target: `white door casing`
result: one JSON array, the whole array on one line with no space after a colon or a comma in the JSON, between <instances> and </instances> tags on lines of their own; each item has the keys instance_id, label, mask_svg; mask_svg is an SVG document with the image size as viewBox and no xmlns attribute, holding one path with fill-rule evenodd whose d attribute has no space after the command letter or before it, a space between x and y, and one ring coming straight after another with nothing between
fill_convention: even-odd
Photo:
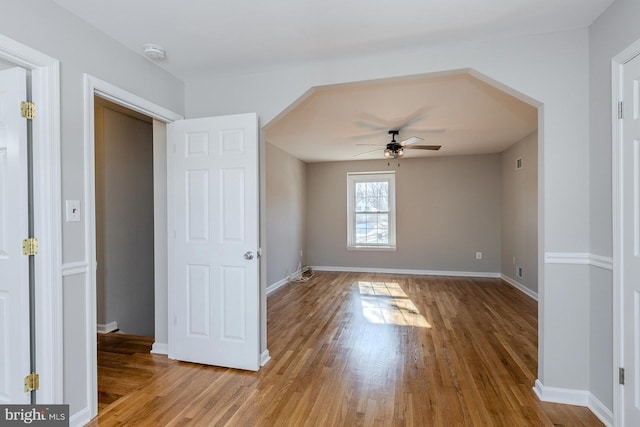
<instances>
[{"instance_id":1,"label":"white door casing","mask_svg":"<svg viewBox=\"0 0 640 427\"><path fill-rule=\"evenodd\" d=\"M640 300L640 55L625 64L623 70L623 92L624 106L621 137L622 180L621 184L622 204L622 222L621 226L622 250L621 258L622 264L622 354L625 382L622 390L624 411L622 425L640 425Z\"/></svg>"},{"instance_id":2,"label":"white door casing","mask_svg":"<svg viewBox=\"0 0 640 427\"><path fill-rule=\"evenodd\" d=\"M94 261L89 262L87 282L87 303L85 333L85 352L87 356L86 377L87 407L72 416L72 425L81 425L86 423L98 414L97 354L96 335L96 291L95 262L96 258L95 225L95 161L94 152L95 142L94 105L94 97L98 96L164 123L182 119L181 115L96 77L84 74L84 109L85 131L84 139L85 161L85 197L86 203L84 211L88 229L85 246L87 252L86 259ZM162 311L156 308L156 316ZM156 287L158 279L156 276Z\"/></svg>"},{"instance_id":3,"label":"white door casing","mask_svg":"<svg viewBox=\"0 0 640 427\"><path fill-rule=\"evenodd\" d=\"M623 390L624 410L624 425L640 425L640 337L640 55L624 64L623 85L624 109L622 128L622 180L621 184L622 200L622 285L622 307L623 319L622 323L623 355L623 364L625 371L625 382Z\"/></svg>"},{"instance_id":4,"label":"white door casing","mask_svg":"<svg viewBox=\"0 0 640 427\"><path fill-rule=\"evenodd\" d=\"M253 113L237 115L176 121L168 125L168 188L169 268L169 357L185 361L250 370L259 370L259 262L258 257L259 229L258 158L257 115Z\"/></svg>"},{"instance_id":5,"label":"white door casing","mask_svg":"<svg viewBox=\"0 0 640 427\"><path fill-rule=\"evenodd\" d=\"M0 72L0 315L0 403L24 404L30 402L30 394L23 391L23 379L30 371L29 275L27 256L22 255L22 240L28 237L28 202L27 129L26 120L20 115L20 102L26 100L26 71L21 68L13 68Z\"/></svg>"}]
</instances>

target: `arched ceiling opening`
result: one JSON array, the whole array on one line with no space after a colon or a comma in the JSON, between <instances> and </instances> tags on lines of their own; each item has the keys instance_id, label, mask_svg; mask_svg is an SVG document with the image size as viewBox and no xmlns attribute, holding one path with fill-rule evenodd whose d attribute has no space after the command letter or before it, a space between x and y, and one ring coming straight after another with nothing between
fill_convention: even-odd
<instances>
[{"instance_id":1,"label":"arched ceiling opening","mask_svg":"<svg viewBox=\"0 0 640 427\"><path fill-rule=\"evenodd\" d=\"M443 156L498 153L536 130L538 126L538 112L537 108L467 72L455 72L442 74L416 76L325 86L313 88L265 127L266 141L306 162L364 160L382 158L385 145L391 141L388 130L400 130L398 141L414 136L424 139L419 144L443 146L439 151L405 150L405 157Z\"/></svg>"}]
</instances>

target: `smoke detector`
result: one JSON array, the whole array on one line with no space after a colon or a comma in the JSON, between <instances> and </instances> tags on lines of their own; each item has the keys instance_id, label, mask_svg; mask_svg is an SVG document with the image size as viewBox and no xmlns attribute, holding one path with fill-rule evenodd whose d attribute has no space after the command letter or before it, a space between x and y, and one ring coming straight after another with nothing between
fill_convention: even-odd
<instances>
[{"instance_id":1,"label":"smoke detector","mask_svg":"<svg viewBox=\"0 0 640 427\"><path fill-rule=\"evenodd\" d=\"M143 47L143 52L146 57L151 60L156 61L163 61L166 57L165 50L161 46L154 44L145 44Z\"/></svg>"}]
</instances>

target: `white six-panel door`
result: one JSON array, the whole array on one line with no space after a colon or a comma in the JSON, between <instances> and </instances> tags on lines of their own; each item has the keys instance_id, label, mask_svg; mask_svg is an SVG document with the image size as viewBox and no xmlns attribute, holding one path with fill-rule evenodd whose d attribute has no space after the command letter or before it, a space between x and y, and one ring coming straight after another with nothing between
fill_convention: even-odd
<instances>
[{"instance_id":1,"label":"white six-panel door","mask_svg":"<svg viewBox=\"0 0 640 427\"><path fill-rule=\"evenodd\" d=\"M177 121L168 125L169 147L168 159L169 285L169 356L178 360L257 371L259 364L259 296L258 227L258 146L256 113L238 115Z\"/></svg>"},{"instance_id":2,"label":"white six-panel door","mask_svg":"<svg viewBox=\"0 0 640 427\"><path fill-rule=\"evenodd\" d=\"M26 100L26 72L21 67L0 71L0 404L12 403L21 404L30 403L30 395L24 392L23 380L30 370L29 306L28 257L22 255L22 240L28 237L27 150L27 131L26 122L20 113L20 102Z\"/></svg>"},{"instance_id":3,"label":"white six-panel door","mask_svg":"<svg viewBox=\"0 0 640 427\"><path fill-rule=\"evenodd\" d=\"M625 382L623 389L624 401L624 426L640 426L640 278L640 55L624 65L624 116L622 132L622 169L623 173L622 182L623 211L622 232L623 328L623 335Z\"/></svg>"}]
</instances>

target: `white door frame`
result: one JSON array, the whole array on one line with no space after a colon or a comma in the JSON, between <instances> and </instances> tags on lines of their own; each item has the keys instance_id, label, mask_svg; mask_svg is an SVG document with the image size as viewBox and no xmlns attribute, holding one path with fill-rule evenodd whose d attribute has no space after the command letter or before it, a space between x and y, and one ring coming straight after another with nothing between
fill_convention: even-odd
<instances>
[{"instance_id":1,"label":"white door frame","mask_svg":"<svg viewBox=\"0 0 640 427\"><path fill-rule=\"evenodd\" d=\"M621 191L622 177L622 122L618 118L618 103L623 97L624 82L622 76L624 64L640 54L640 39L625 49L613 58L611 71L612 81L612 113L611 117L612 129L612 193L613 251L613 364L612 368L613 394L613 416L614 426L622 426L624 410L623 386L618 383L618 368L624 366L623 317L623 284L622 257L623 252L622 241L623 195Z\"/></svg>"},{"instance_id":2,"label":"white door frame","mask_svg":"<svg viewBox=\"0 0 640 427\"><path fill-rule=\"evenodd\" d=\"M96 95L132 110L166 123L182 119L182 116L163 107L90 75L84 74L84 162L85 202L86 206L84 210L86 259L88 263L88 279L86 297L86 348L87 370L86 374L89 409L89 419L96 417L98 408L97 379L97 337L96 322L97 318L96 303L96 223L95 200L95 134L94 111L94 99Z\"/></svg>"},{"instance_id":3,"label":"white door frame","mask_svg":"<svg viewBox=\"0 0 640 427\"><path fill-rule=\"evenodd\" d=\"M36 319L36 367L40 377L40 388L36 397L38 403L62 403L63 395L62 310L61 241L60 120L60 88L59 61L31 48L6 37L0 34L0 58L31 71L32 100L36 103L36 118L33 122L33 167L34 203L34 235L39 241L39 254L36 259L35 272L37 277L35 287Z\"/></svg>"}]
</instances>

